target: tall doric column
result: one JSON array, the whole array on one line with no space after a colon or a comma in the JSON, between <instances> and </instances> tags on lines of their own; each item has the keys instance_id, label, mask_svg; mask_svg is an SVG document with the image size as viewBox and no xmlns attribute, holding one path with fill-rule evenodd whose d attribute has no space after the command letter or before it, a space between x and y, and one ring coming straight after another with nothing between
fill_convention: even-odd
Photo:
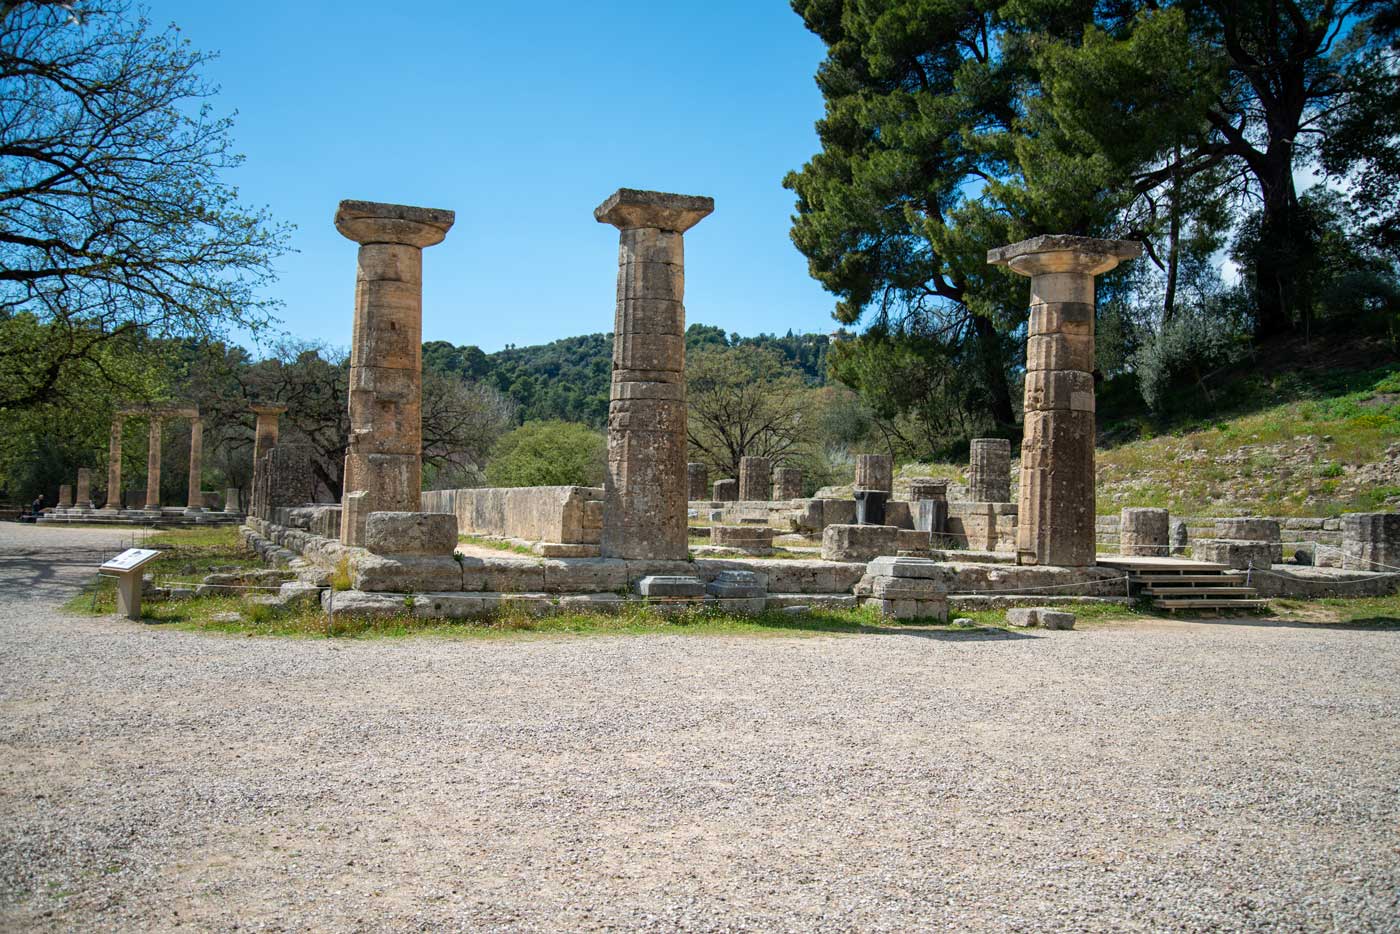
<instances>
[{"instance_id":1,"label":"tall doric column","mask_svg":"<svg viewBox=\"0 0 1400 934\"><path fill-rule=\"evenodd\" d=\"M122 457L122 438L124 426L124 415L118 413L114 418L110 429L107 498L104 510L116 511L121 509Z\"/></svg>"},{"instance_id":2,"label":"tall doric column","mask_svg":"<svg viewBox=\"0 0 1400 934\"><path fill-rule=\"evenodd\" d=\"M366 492L364 511L421 511L421 393L422 249L442 241L456 219L453 211L349 200L341 202L335 217L336 229L359 245L349 384L350 437L344 472L344 493ZM342 522L342 543L362 545L358 523Z\"/></svg>"},{"instance_id":3,"label":"tall doric column","mask_svg":"<svg viewBox=\"0 0 1400 934\"><path fill-rule=\"evenodd\" d=\"M162 417L152 412L149 417L147 484L145 509L159 511L161 505L160 498L162 426Z\"/></svg>"},{"instance_id":4,"label":"tall doric column","mask_svg":"<svg viewBox=\"0 0 1400 934\"><path fill-rule=\"evenodd\" d=\"M202 419L196 414L190 421L189 481L186 512L198 512L203 510L203 501L201 488L203 443L202 436Z\"/></svg>"},{"instance_id":5,"label":"tall doric column","mask_svg":"<svg viewBox=\"0 0 1400 934\"><path fill-rule=\"evenodd\" d=\"M1095 564L1095 506L1094 277L1141 253L1140 243L1048 234L988 252L989 264L1003 265L1032 279L1024 403L1024 434L1020 473L1017 554L1019 564L1081 567Z\"/></svg>"},{"instance_id":6,"label":"tall doric column","mask_svg":"<svg viewBox=\"0 0 1400 934\"><path fill-rule=\"evenodd\" d=\"M684 266L683 233L714 211L711 198L621 188L595 210L595 218L621 230L608 432L608 458L601 551L604 557L681 560L687 556L687 421L684 378Z\"/></svg>"}]
</instances>

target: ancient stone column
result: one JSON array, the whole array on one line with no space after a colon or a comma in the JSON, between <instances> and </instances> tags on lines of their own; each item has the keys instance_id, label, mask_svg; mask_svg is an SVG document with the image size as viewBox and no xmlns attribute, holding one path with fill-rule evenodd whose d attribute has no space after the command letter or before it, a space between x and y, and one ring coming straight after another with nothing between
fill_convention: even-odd
<instances>
[{"instance_id":1,"label":"ancient stone column","mask_svg":"<svg viewBox=\"0 0 1400 934\"><path fill-rule=\"evenodd\" d=\"M595 219L621 230L608 432L608 457L601 550L603 557L683 559L687 556L686 469L687 420L684 378L684 233L713 211L713 199L620 188L594 211Z\"/></svg>"},{"instance_id":2,"label":"ancient stone column","mask_svg":"<svg viewBox=\"0 0 1400 934\"><path fill-rule=\"evenodd\" d=\"M740 457L738 481L740 501L766 501L770 499L771 492L772 463L770 458L754 457Z\"/></svg>"},{"instance_id":3,"label":"ancient stone column","mask_svg":"<svg viewBox=\"0 0 1400 934\"><path fill-rule=\"evenodd\" d=\"M202 419L195 415L190 422L190 444L188 490L186 512L200 512L203 508L201 485L202 471Z\"/></svg>"},{"instance_id":4,"label":"ancient stone column","mask_svg":"<svg viewBox=\"0 0 1400 934\"><path fill-rule=\"evenodd\" d=\"M1127 556L1168 557L1171 551L1169 510L1162 508L1136 508L1131 507L1120 510L1120 554Z\"/></svg>"},{"instance_id":5,"label":"ancient stone column","mask_svg":"<svg viewBox=\"0 0 1400 934\"><path fill-rule=\"evenodd\" d=\"M1400 568L1400 514L1390 513L1345 513L1342 517L1342 565L1345 569L1384 572L1394 572Z\"/></svg>"},{"instance_id":6,"label":"ancient stone column","mask_svg":"<svg viewBox=\"0 0 1400 934\"><path fill-rule=\"evenodd\" d=\"M707 466L703 463L687 463L687 496L690 501L703 501L709 498L710 491Z\"/></svg>"},{"instance_id":7,"label":"ancient stone column","mask_svg":"<svg viewBox=\"0 0 1400 934\"><path fill-rule=\"evenodd\" d=\"M67 484L61 484L59 490L57 506L65 508L71 508L74 504L72 486Z\"/></svg>"},{"instance_id":8,"label":"ancient stone column","mask_svg":"<svg viewBox=\"0 0 1400 934\"><path fill-rule=\"evenodd\" d=\"M854 488L858 490L872 490L893 493L893 468L892 459L889 455L875 454L859 454L856 461Z\"/></svg>"},{"instance_id":9,"label":"ancient stone column","mask_svg":"<svg viewBox=\"0 0 1400 934\"><path fill-rule=\"evenodd\" d=\"M988 261L1032 278L1024 402L1024 431L1020 475L1017 563L1037 565L1090 566L1095 563L1095 508L1094 277L1141 253L1141 244L1052 234L989 251Z\"/></svg>"},{"instance_id":10,"label":"ancient stone column","mask_svg":"<svg viewBox=\"0 0 1400 934\"><path fill-rule=\"evenodd\" d=\"M719 502L732 502L738 500L738 481L733 479L722 479L714 482L712 500Z\"/></svg>"},{"instance_id":11,"label":"ancient stone column","mask_svg":"<svg viewBox=\"0 0 1400 934\"><path fill-rule=\"evenodd\" d=\"M344 471L344 493L365 492L365 512L387 511L418 512L421 508L421 434L422 250L443 240L456 219L453 211L349 200L340 203L335 218L336 229L359 246L349 383L350 436ZM358 525L345 522L341 540L348 545L360 545Z\"/></svg>"},{"instance_id":12,"label":"ancient stone column","mask_svg":"<svg viewBox=\"0 0 1400 934\"><path fill-rule=\"evenodd\" d=\"M224 508L224 512L229 513L240 513L239 490L236 486L225 489Z\"/></svg>"},{"instance_id":13,"label":"ancient stone column","mask_svg":"<svg viewBox=\"0 0 1400 934\"><path fill-rule=\"evenodd\" d=\"M79 468L77 472L77 479L75 501L75 506L82 509L90 509L91 501L91 468Z\"/></svg>"},{"instance_id":14,"label":"ancient stone column","mask_svg":"<svg viewBox=\"0 0 1400 934\"><path fill-rule=\"evenodd\" d=\"M107 497L104 509L110 511L121 510L122 437L125 417L120 414L114 417L110 431Z\"/></svg>"},{"instance_id":15,"label":"ancient stone column","mask_svg":"<svg viewBox=\"0 0 1400 934\"><path fill-rule=\"evenodd\" d=\"M264 455L276 445L279 437L279 417L287 411L287 406L270 404L253 404L249 406L256 415L253 462L255 467Z\"/></svg>"},{"instance_id":16,"label":"ancient stone column","mask_svg":"<svg viewBox=\"0 0 1400 934\"><path fill-rule=\"evenodd\" d=\"M972 502L1010 502L1010 440L999 438L983 439L973 439L970 443L969 476L969 497Z\"/></svg>"},{"instance_id":17,"label":"ancient stone column","mask_svg":"<svg viewBox=\"0 0 1400 934\"><path fill-rule=\"evenodd\" d=\"M801 498L802 494L802 472L800 468L788 467L780 467L773 470L773 500L778 501L786 501Z\"/></svg>"},{"instance_id":18,"label":"ancient stone column","mask_svg":"<svg viewBox=\"0 0 1400 934\"><path fill-rule=\"evenodd\" d=\"M148 510L159 510L161 505L160 494L161 468L162 420L160 416L153 414L149 416L148 451L146 497L144 508Z\"/></svg>"}]
</instances>

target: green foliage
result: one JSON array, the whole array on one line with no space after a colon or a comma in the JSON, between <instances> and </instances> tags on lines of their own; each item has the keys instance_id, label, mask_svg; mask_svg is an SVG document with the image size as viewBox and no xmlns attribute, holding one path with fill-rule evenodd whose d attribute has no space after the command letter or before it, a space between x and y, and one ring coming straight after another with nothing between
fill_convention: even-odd
<instances>
[{"instance_id":1,"label":"green foliage","mask_svg":"<svg viewBox=\"0 0 1400 934\"><path fill-rule=\"evenodd\" d=\"M1179 312L1158 333L1147 335L1133 358L1138 387L1144 400L1153 411L1164 412L1174 405L1180 410L1213 403L1207 380L1221 369L1244 359L1248 352L1248 335L1230 325L1227 321L1188 309Z\"/></svg>"},{"instance_id":2,"label":"green foliage","mask_svg":"<svg viewBox=\"0 0 1400 934\"><path fill-rule=\"evenodd\" d=\"M268 325L275 302L265 297L274 259L286 250L288 230L241 204L221 174L242 161L232 148L230 119L215 116L206 102L215 92L199 75L211 56L192 50L174 27L155 29L126 2L83 4L79 23L67 3L8 2L0 14L0 97L7 102L0 126L0 199L5 205L0 232L0 321L8 325L0 356L0 409L30 408L57 402L101 405L103 395L132 393L132 365L105 367L128 348L106 349L103 344L185 335L214 336L232 326L257 331Z\"/></svg>"},{"instance_id":3,"label":"green foliage","mask_svg":"<svg viewBox=\"0 0 1400 934\"><path fill-rule=\"evenodd\" d=\"M528 422L505 435L497 444L486 467L485 478L489 486L510 487L567 485L599 486L603 484L606 461L606 441L602 434L585 425L555 420Z\"/></svg>"}]
</instances>

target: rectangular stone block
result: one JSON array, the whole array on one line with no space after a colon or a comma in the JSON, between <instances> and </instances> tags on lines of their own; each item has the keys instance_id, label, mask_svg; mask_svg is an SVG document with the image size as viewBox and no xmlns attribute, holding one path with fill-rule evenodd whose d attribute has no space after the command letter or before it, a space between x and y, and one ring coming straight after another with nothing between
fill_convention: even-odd
<instances>
[{"instance_id":1,"label":"rectangular stone block","mask_svg":"<svg viewBox=\"0 0 1400 934\"><path fill-rule=\"evenodd\" d=\"M352 581L356 590L371 592L413 593L423 591L449 591L462 589L463 567L451 557L402 555L392 557L367 553L361 553L351 560Z\"/></svg>"},{"instance_id":2,"label":"rectangular stone block","mask_svg":"<svg viewBox=\"0 0 1400 934\"><path fill-rule=\"evenodd\" d=\"M613 591L625 588L629 582L627 564L624 560L595 558L591 559L573 559L549 560L544 562L543 591L554 593Z\"/></svg>"},{"instance_id":3,"label":"rectangular stone block","mask_svg":"<svg viewBox=\"0 0 1400 934\"><path fill-rule=\"evenodd\" d=\"M855 525L828 525L823 533L822 556L824 560L845 562L868 561L880 555L891 555L897 551L899 529L893 526Z\"/></svg>"},{"instance_id":4,"label":"rectangular stone block","mask_svg":"<svg viewBox=\"0 0 1400 934\"><path fill-rule=\"evenodd\" d=\"M682 370L684 365L684 338L681 334L625 333L615 337L613 361L615 367L629 369L663 369Z\"/></svg>"},{"instance_id":5,"label":"rectangular stone block","mask_svg":"<svg viewBox=\"0 0 1400 934\"><path fill-rule=\"evenodd\" d=\"M652 575L642 578L637 584L637 592L643 597L700 597L705 595L705 585L698 577L677 575Z\"/></svg>"},{"instance_id":6,"label":"rectangular stone block","mask_svg":"<svg viewBox=\"0 0 1400 934\"><path fill-rule=\"evenodd\" d=\"M415 512L385 512L371 512L366 521L365 546L371 552L383 555L452 555L458 539L456 516L452 515Z\"/></svg>"}]
</instances>

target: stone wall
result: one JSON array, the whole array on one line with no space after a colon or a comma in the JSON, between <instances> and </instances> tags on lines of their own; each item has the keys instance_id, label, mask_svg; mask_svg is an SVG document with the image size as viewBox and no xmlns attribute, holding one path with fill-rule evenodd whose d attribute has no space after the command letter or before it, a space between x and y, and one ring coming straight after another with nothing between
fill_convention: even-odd
<instances>
[{"instance_id":1,"label":"stone wall","mask_svg":"<svg viewBox=\"0 0 1400 934\"><path fill-rule=\"evenodd\" d=\"M525 541L570 544L598 544L601 536L604 492L601 488L569 486L458 489L423 492L421 496L422 512L452 514L457 516L459 533L506 537Z\"/></svg>"},{"instance_id":2,"label":"stone wall","mask_svg":"<svg viewBox=\"0 0 1400 934\"><path fill-rule=\"evenodd\" d=\"M1342 541L1342 519L1264 517L1280 523L1282 541L1286 543L1299 542L1315 542L1327 545L1340 546ZM1216 537L1216 524L1222 520L1218 517L1182 516L1171 514L1171 522L1185 521L1191 541ZM1121 536L1120 517L1116 515L1098 516L1096 523L1096 540L1101 545L1119 545Z\"/></svg>"}]
</instances>

